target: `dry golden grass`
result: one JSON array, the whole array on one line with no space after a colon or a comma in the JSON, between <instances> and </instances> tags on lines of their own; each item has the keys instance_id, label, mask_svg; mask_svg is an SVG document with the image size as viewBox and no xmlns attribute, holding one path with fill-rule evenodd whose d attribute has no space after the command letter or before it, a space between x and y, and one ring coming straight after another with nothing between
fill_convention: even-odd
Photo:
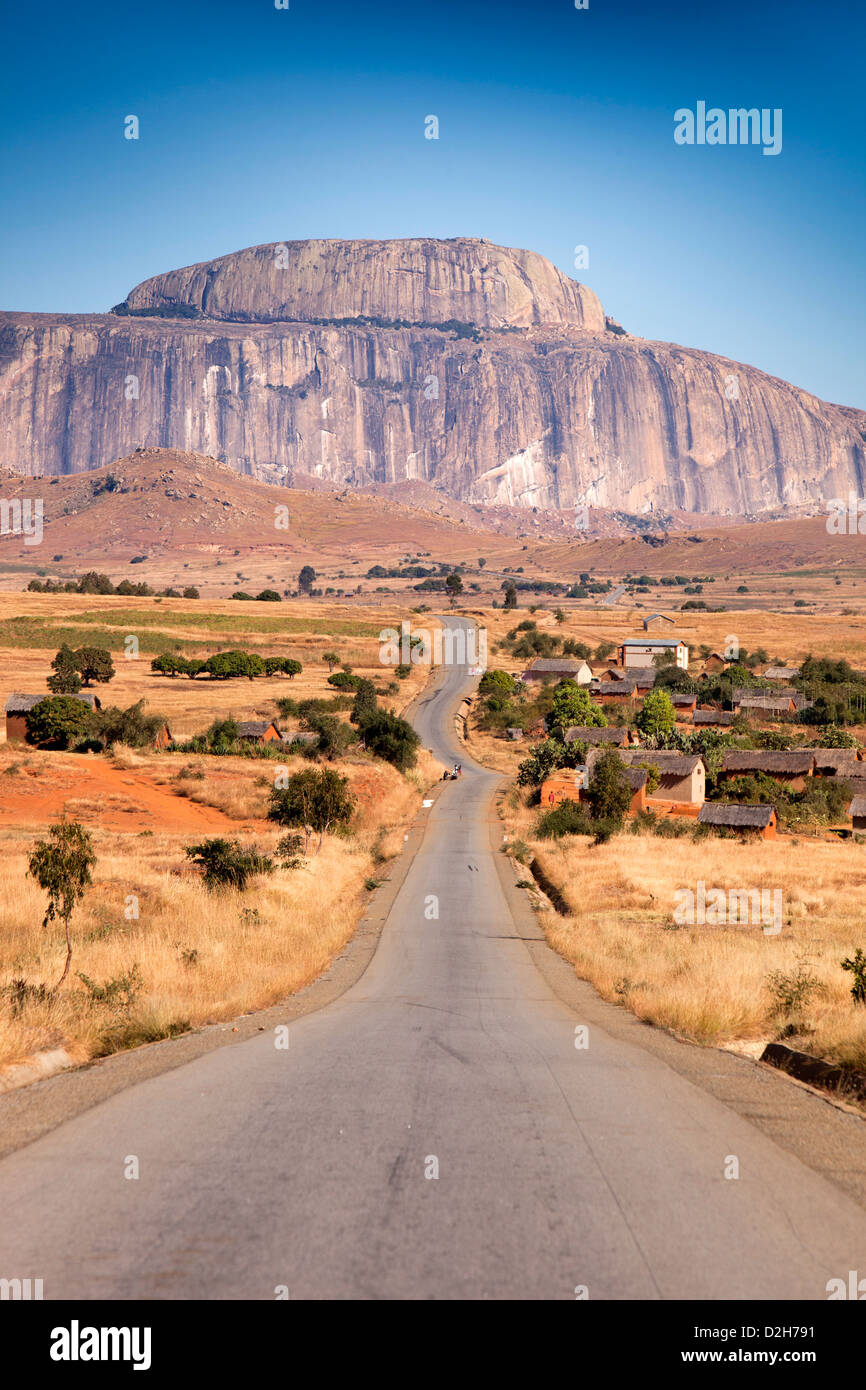
<instances>
[{"instance_id":1,"label":"dry golden grass","mask_svg":"<svg viewBox=\"0 0 866 1390\"><path fill-rule=\"evenodd\" d=\"M724 1044L785 1038L789 1046L866 1071L866 1008L854 1005L850 992L853 977L840 969L840 961L866 945L866 905L863 900L864 847L854 842L799 841L795 838L742 843L731 839L663 839L650 835L624 834L594 848L587 837L568 836L557 842L533 837L536 812L523 807L512 793L503 811L511 837L523 840L570 910L567 916L545 911L541 919L549 941L606 999L623 1004L641 1018L703 1043ZM778 935L765 935L760 925L676 926L677 889L695 890L699 879L710 889L782 889L782 928ZM779 1008L767 980L773 971L792 978L801 969L818 982L801 1007Z\"/></svg>"},{"instance_id":2,"label":"dry golden grass","mask_svg":"<svg viewBox=\"0 0 866 1390\"><path fill-rule=\"evenodd\" d=\"M271 853L282 832L261 819L276 764L240 759L175 758L120 750L114 762L165 791L184 767L207 768L204 779L186 779L202 802L235 817L220 827L172 834L155 832L120 833L86 816L98 859L94 883L72 918L74 950L70 983L52 1000L29 999L15 1008L7 990L0 1006L0 1069L55 1048L77 1061L268 1006L317 978L351 937L368 897L365 886L402 847L404 830L420 804L420 793L441 775L441 769L425 751L408 779L386 764L358 755L335 764L348 777L358 805L349 837L326 836L318 854L314 841L303 867L257 878L245 892L208 892L184 855L185 846L211 833L229 835ZM51 986L60 976L64 958L62 930L40 927L46 898L25 871L34 836L42 827L24 824L0 830L0 984L8 987L14 978ZM137 995L128 1007L96 1001L79 973L101 986L137 971L141 981ZM34 756L35 769L48 779L53 771L49 755ZM127 918L131 894L138 900L139 918ZM302 759L285 759L291 771L310 765Z\"/></svg>"},{"instance_id":3,"label":"dry golden grass","mask_svg":"<svg viewBox=\"0 0 866 1390\"><path fill-rule=\"evenodd\" d=\"M385 628L398 627L407 610L398 603L348 605L315 601L255 602L165 600L70 594L0 593L0 691L48 692L46 685L52 661L65 632L74 633L71 645L102 644L112 634L115 679L95 689L103 703L125 707L144 697L148 711L164 714L175 737L186 738L206 728L214 718L275 718L277 700L284 695L296 700L335 695L322 654L331 650L384 693L394 680L393 669L380 663L378 633ZM218 650L241 648L267 655L293 657L303 664L301 676L224 681L163 677L150 671L152 654L147 645L153 638L189 657L204 657ZM430 668L414 664L396 691L380 694L380 704L400 712L425 686ZM123 645L127 636L137 637L141 645L138 659L126 660ZM28 626L44 636L36 646L29 646ZM425 627L437 627L436 620L425 614ZM17 643L4 646L2 632Z\"/></svg>"}]
</instances>

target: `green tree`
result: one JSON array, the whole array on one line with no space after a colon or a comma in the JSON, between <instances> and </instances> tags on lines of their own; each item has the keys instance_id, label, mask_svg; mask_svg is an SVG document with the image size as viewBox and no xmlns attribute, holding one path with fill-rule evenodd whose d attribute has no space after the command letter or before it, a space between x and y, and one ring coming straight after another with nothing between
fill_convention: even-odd
<instances>
[{"instance_id":1,"label":"green tree","mask_svg":"<svg viewBox=\"0 0 866 1390\"><path fill-rule=\"evenodd\" d=\"M312 566L308 565L304 565L301 570L298 577L298 587L301 592L309 595L311 592L316 580L316 572Z\"/></svg>"},{"instance_id":2,"label":"green tree","mask_svg":"<svg viewBox=\"0 0 866 1390\"><path fill-rule=\"evenodd\" d=\"M47 678L47 685L52 692L57 695L69 695L76 694L81 688L81 678L76 667L75 653L67 644L63 644L53 659L51 664L55 674Z\"/></svg>"},{"instance_id":3,"label":"green tree","mask_svg":"<svg viewBox=\"0 0 866 1390\"><path fill-rule=\"evenodd\" d=\"M592 700L588 690L570 678L566 678L558 683L554 691L552 709L547 718L548 729L565 728L575 725L582 726L607 727L607 720L601 708Z\"/></svg>"},{"instance_id":4,"label":"green tree","mask_svg":"<svg viewBox=\"0 0 866 1390\"><path fill-rule=\"evenodd\" d=\"M244 676L250 680L265 673L264 661L257 654L245 652L241 650L231 650L214 654L204 664L205 671L214 679L223 680Z\"/></svg>"},{"instance_id":5,"label":"green tree","mask_svg":"<svg viewBox=\"0 0 866 1390\"><path fill-rule=\"evenodd\" d=\"M375 687L372 681L367 679L361 679L357 687L350 715L350 721L354 724L360 726L375 715L378 709L378 705Z\"/></svg>"},{"instance_id":6,"label":"green tree","mask_svg":"<svg viewBox=\"0 0 866 1390\"><path fill-rule=\"evenodd\" d=\"M70 921L75 906L83 897L87 887L92 883L92 872L96 859L89 834L79 822L62 820L49 826L48 839L37 841L29 860L29 872L48 896L47 908L42 924L44 928L59 917L64 927L66 946L66 958L64 968L60 978L50 992L54 993L62 986L68 974L72 956Z\"/></svg>"},{"instance_id":7,"label":"green tree","mask_svg":"<svg viewBox=\"0 0 866 1390\"><path fill-rule=\"evenodd\" d=\"M457 572L447 575L445 582L445 587L452 604L463 591L463 582L461 577Z\"/></svg>"},{"instance_id":8,"label":"green tree","mask_svg":"<svg viewBox=\"0 0 866 1390\"><path fill-rule=\"evenodd\" d=\"M271 588L266 588L261 591L255 596L257 601L279 602L283 601L281 595L275 590Z\"/></svg>"},{"instance_id":9,"label":"green tree","mask_svg":"<svg viewBox=\"0 0 866 1390\"><path fill-rule=\"evenodd\" d=\"M530 746L528 757L519 764L517 774L518 785L527 786L539 786L551 773L559 768L576 766L583 752L582 747L575 744L566 744L556 739L548 738L539 744Z\"/></svg>"},{"instance_id":10,"label":"green tree","mask_svg":"<svg viewBox=\"0 0 866 1390\"><path fill-rule=\"evenodd\" d=\"M182 592L182 597L185 599L196 600L200 598L200 593L197 587L193 586L186 586Z\"/></svg>"},{"instance_id":11,"label":"green tree","mask_svg":"<svg viewBox=\"0 0 866 1390\"><path fill-rule=\"evenodd\" d=\"M414 766L417 760L417 750L420 744L420 737L408 722L386 710L379 710L358 727L365 746L373 755L389 762L400 770L405 771Z\"/></svg>"},{"instance_id":12,"label":"green tree","mask_svg":"<svg viewBox=\"0 0 866 1390\"><path fill-rule=\"evenodd\" d=\"M186 674L187 663L184 657L169 653L164 653L151 660L151 670L156 673L166 675L173 678L180 674Z\"/></svg>"},{"instance_id":13,"label":"green tree","mask_svg":"<svg viewBox=\"0 0 866 1390\"><path fill-rule=\"evenodd\" d=\"M652 689L646 694L641 710L637 713L636 722L637 726L644 737L651 738L663 737L674 729L676 721L675 710L668 691Z\"/></svg>"},{"instance_id":14,"label":"green tree","mask_svg":"<svg viewBox=\"0 0 866 1390\"><path fill-rule=\"evenodd\" d=\"M107 649L94 646L84 646L74 652L76 670L80 673L84 687L89 687L93 682L102 683L107 683L115 676L115 670L111 654Z\"/></svg>"},{"instance_id":15,"label":"green tree","mask_svg":"<svg viewBox=\"0 0 866 1390\"><path fill-rule=\"evenodd\" d=\"M484 672L479 683L479 694L488 695L494 693L509 695L514 692L518 684L508 672L494 667Z\"/></svg>"},{"instance_id":16,"label":"green tree","mask_svg":"<svg viewBox=\"0 0 866 1390\"><path fill-rule=\"evenodd\" d=\"M322 661L328 665L329 673L333 671L334 667L340 664L340 656L336 651L330 650L322 653Z\"/></svg>"},{"instance_id":17,"label":"green tree","mask_svg":"<svg viewBox=\"0 0 866 1390\"><path fill-rule=\"evenodd\" d=\"M347 824L354 812L355 802L349 790L348 779L332 768L306 770L292 775L284 788L274 788L270 795L268 819L287 829L301 829L305 834L304 851L306 856L310 833L319 834L318 854L325 834L335 826Z\"/></svg>"},{"instance_id":18,"label":"green tree","mask_svg":"<svg viewBox=\"0 0 866 1390\"><path fill-rule=\"evenodd\" d=\"M588 791L588 799L593 820L606 823L616 828L621 828L632 797L631 789L625 779L625 764L615 749L608 746L594 764Z\"/></svg>"},{"instance_id":19,"label":"green tree","mask_svg":"<svg viewBox=\"0 0 866 1390\"><path fill-rule=\"evenodd\" d=\"M48 696L32 707L26 715L28 741L37 745L49 745L65 749L76 745L85 738L90 729L93 713L87 703L73 696Z\"/></svg>"},{"instance_id":20,"label":"green tree","mask_svg":"<svg viewBox=\"0 0 866 1390\"><path fill-rule=\"evenodd\" d=\"M504 610L514 610L517 606L517 592L516 588L513 584L509 584L505 591L503 606Z\"/></svg>"}]
</instances>

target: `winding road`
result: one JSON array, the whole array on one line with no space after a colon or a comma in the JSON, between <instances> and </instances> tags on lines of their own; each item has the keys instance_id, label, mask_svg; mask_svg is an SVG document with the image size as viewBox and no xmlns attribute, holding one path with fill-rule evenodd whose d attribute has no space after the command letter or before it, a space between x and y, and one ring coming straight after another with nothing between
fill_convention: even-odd
<instances>
[{"instance_id":1,"label":"winding road","mask_svg":"<svg viewBox=\"0 0 866 1390\"><path fill-rule=\"evenodd\" d=\"M272 1029L131 1085L54 1128L0 1161L0 1276L42 1277L46 1298L273 1299L281 1289L293 1299L825 1299L827 1280L866 1268L866 1213L846 1190L775 1139L764 1110L796 1106L816 1129L815 1153L852 1143L861 1164L863 1123L748 1061L665 1039L597 999L543 944L504 857L496 853L492 800L498 777L470 762L453 733L453 709L474 682L464 667L450 667L414 717L423 741L447 764L462 759L464 777L441 787L367 970L339 999L288 1024L288 1047L278 1047ZM123 1176L134 1155L139 1177Z\"/></svg>"}]
</instances>

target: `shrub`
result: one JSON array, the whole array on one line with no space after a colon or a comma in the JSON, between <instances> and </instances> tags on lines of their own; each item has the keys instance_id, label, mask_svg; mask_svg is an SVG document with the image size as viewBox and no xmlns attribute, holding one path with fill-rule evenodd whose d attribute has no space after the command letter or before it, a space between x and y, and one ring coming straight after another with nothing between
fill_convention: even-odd
<instances>
[{"instance_id":1,"label":"shrub","mask_svg":"<svg viewBox=\"0 0 866 1390\"><path fill-rule=\"evenodd\" d=\"M243 892L252 876L273 873L273 861L268 857L259 853L255 848L242 846L238 840L219 837L213 837L186 848L185 853L202 871L203 880L207 887L213 891L231 887Z\"/></svg>"},{"instance_id":2,"label":"shrub","mask_svg":"<svg viewBox=\"0 0 866 1390\"><path fill-rule=\"evenodd\" d=\"M355 809L355 802L348 789L348 779L332 769L310 769L291 775L285 788L275 788L271 791L268 818L281 826L301 829L304 833L304 855L307 851L310 833L319 834L318 854L324 836L332 827L348 824Z\"/></svg>"},{"instance_id":3,"label":"shrub","mask_svg":"<svg viewBox=\"0 0 866 1390\"><path fill-rule=\"evenodd\" d=\"M557 838L569 834L593 834L595 828L591 823L586 807L570 799L566 799L542 814L537 820L535 833L540 838Z\"/></svg>"},{"instance_id":4,"label":"shrub","mask_svg":"<svg viewBox=\"0 0 866 1390\"><path fill-rule=\"evenodd\" d=\"M373 755L387 761L400 770L405 771L414 766L417 760L417 750L420 744L420 737L408 722L387 711L377 710L358 727L365 746Z\"/></svg>"},{"instance_id":5,"label":"shrub","mask_svg":"<svg viewBox=\"0 0 866 1390\"><path fill-rule=\"evenodd\" d=\"M63 749L74 747L86 737L92 725L93 712L87 703L72 696L61 695L46 697L31 708L26 714L27 740L37 745L49 745Z\"/></svg>"}]
</instances>

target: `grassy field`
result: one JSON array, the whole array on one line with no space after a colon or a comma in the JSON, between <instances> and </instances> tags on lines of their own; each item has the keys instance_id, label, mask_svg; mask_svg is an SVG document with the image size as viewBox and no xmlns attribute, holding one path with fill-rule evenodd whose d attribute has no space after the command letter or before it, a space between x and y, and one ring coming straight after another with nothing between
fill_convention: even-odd
<instances>
[{"instance_id":1,"label":"grassy field","mask_svg":"<svg viewBox=\"0 0 866 1390\"><path fill-rule=\"evenodd\" d=\"M337 604L290 602L275 604L253 602L135 599L86 595L0 594L0 691L46 692L51 660L61 644L106 646L114 655L116 678L96 690L103 703L125 707L144 697L148 711L164 714L175 737L186 737L205 728L213 718L231 715L238 719L274 718L279 696L301 699L334 695L322 654L332 649L360 675L369 676L383 692L393 680L393 671L379 662L379 631L400 624L400 609L366 605L353 610ZM225 682L161 677L150 670L151 657L165 652L205 658L216 651L238 647L264 655L290 656L300 660L305 670L291 681L284 676ZM428 669L414 665L397 692L380 696L381 703L401 711L425 684ZM126 639L132 635L138 642L138 659L125 659Z\"/></svg>"},{"instance_id":2,"label":"grassy field","mask_svg":"<svg viewBox=\"0 0 866 1390\"><path fill-rule=\"evenodd\" d=\"M866 945L866 903L862 897L865 846L853 841L799 841L796 837L744 843L731 839L661 839L651 834L621 834L597 847L585 836L567 836L558 841L538 839L533 833L538 811L527 808L513 791L503 809L511 851L525 863L533 856L547 881L555 887L565 912L544 912L541 919L549 942L607 999L622 1004L643 1019L702 1043L738 1047L757 1055L768 1041L780 1038L794 1048L866 1071L866 1009L851 999L852 975L841 970L840 961ZM767 934L760 923L728 921L725 925L680 925L675 918L682 889L697 893L697 883L726 890L762 889L781 892L781 931Z\"/></svg>"},{"instance_id":3,"label":"grassy field","mask_svg":"<svg viewBox=\"0 0 866 1390\"><path fill-rule=\"evenodd\" d=\"M54 813L45 804L53 782L68 773L75 755L28 754L16 761L8 750L0 753L0 782L4 787L24 779L32 782L31 802L16 809L12 824L0 824L0 981L5 988L0 1009L0 1089L3 1068L54 1048L77 1062L271 1004L311 982L350 939L373 885L402 846L403 832L420 805L421 793L442 771L422 752L417 769L405 778L387 764L359 755L334 764L348 778L358 806L349 837L327 836L318 854L313 841L304 866L257 878L246 891L209 892L185 856L185 847L209 834L236 837L270 853L282 832L263 819L270 782L267 765L243 759L144 755L121 749L115 759L87 759L105 777L116 772L119 791L111 799L100 785L93 796L68 797L67 791L87 791L79 778L59 791L68 811L88 827L98 856L93 885L72 918L74 950L70 982L50 1001L10 991L13 980L52 984L59 978L65 954L62 929L41 927L46 898L25 871L34 840ZM285 759L290 772L310 765L299 759ZM176 803L171 817L159 797ZM112 1000L97 997L108 986ZM128 916L135 901L139 917Z\"/></svg>"}]
</instances>

